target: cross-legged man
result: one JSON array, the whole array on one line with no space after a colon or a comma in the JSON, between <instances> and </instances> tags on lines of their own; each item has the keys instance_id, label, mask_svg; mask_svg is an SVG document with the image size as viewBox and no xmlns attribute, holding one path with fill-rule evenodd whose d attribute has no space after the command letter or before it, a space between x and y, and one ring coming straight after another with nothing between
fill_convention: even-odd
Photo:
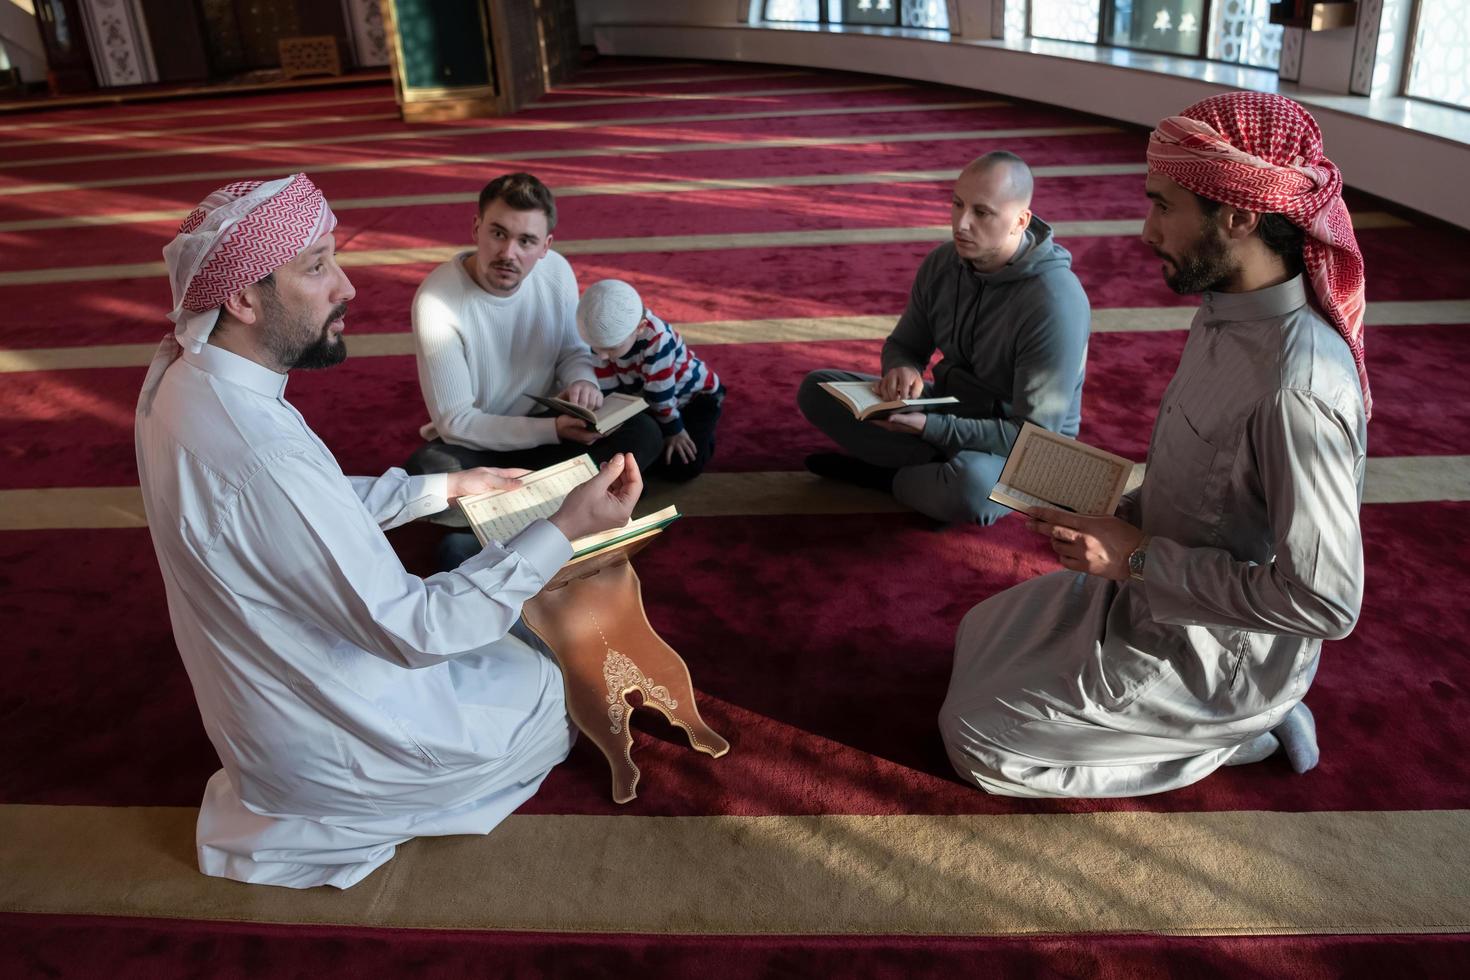
<instances>
[{"instance_id":1,"label":"cross-legged man","mask_svg":"<svg viewBox=\"0 0 1470 980\"><path fill-rule=\"evenodd\" d=\"M931 252L917 271L906 310L882 348L882 377L833 369L811 372L802 383L797 402L804 415L845 452L809 455L806 467L818 475L888 492L908 507L941 521L991 523L1008 511L988 499L1024 420L1073 437L1078 431L1090 316L1087 298L1071 267L1070 254L1053 240L1051 226L1030 212L1033 182L1029 167L1012 153L994 152L972 161L957 178L952 194L952 240ZM832 381L872 382L883 399L954 396L959 403L944 410L900 412L876 421L859 421L819 385ZM928 383L922 376L936 348L941 356Z\"/></svg>"},{"instance_id":2,"label":"cross-legged man","mask_svg":"<svg viewBox=\"0 0 1470 980\"><path fill-rule=\"evenodd\" d=\"M451 472L476 466L542 468L586 452L598 463L629 451L644 468L656 461L664 445L658 423L646 413L632 418L610 435L601 436L575 417L545 414L529 396L556 396L593 409L603 398L595 375L595 358L578 334L575 318L579 297L576 279L567 260L551 248L558 213L552 192L532 174L520 173L498 176L483 188L472 225L473 247L437 267L423 282L413 302L412 321L420 383L430 420L420 431L428 442L413 453L405 468L411 473Z\"/></svg>"}]
</instances>

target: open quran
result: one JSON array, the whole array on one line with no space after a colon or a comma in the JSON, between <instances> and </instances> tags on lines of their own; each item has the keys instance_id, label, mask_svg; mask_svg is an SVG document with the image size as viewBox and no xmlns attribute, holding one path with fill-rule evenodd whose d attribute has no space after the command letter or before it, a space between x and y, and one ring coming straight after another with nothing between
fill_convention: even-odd
<instances>
[{"instance_id":1,"label":"open quran","mask_svg":"<svg viewBox=\"0 0 1470 980\"><path fill-rule=\"evenodd\" d=\"M820 386L850 410L857 419L861 421L913 408L921 410L926 406L958 403L958 399L952 396L925 398L884 400L874 390L874 383L866 381L851 382L821 382Z\"/></svg>"},{"instance_id":2,"label":"open quran","mask_svg":"<svg viewBox=\"0 0 1470 980\"><path fill-rule=\"evenodd\" d=\"M1058 509L1091 516L1112 515L1116 509L1134 464L1129 460L1027 422L1022 426L997 483L989 495L990 499L1014 510L1029 514L1039 507Z\"/></svg>"},{"instance_id":3,"label":"open quran","mask_svg":"<svg viewBox=\"0 0 1470 980\"><path fill-rule=\"evenodd\" d=\"M586 454L573 459L529 474L521 478L522 486L509 490L495 490L459 498L457 502L482 546L491 542L508 540L536 520L548 518L555 513L569 492L598 473L598 468ZM633 520L622 527L581 537L571 542L574 563L608 549L657 533L680 516L675 506L669 507Z\"/></svg>"},{"instance_id":4,"label":"open quran","mask_svg":"<svg viewBox=\"0 0 1470 980\"><path fill-rule=\"evenodd\" d=\"M605 395L603 403L598 409L593 410L559 398L530 395L533 401L558 413L582 419L593 430L605 435L611 433L629 419L648 408L648 404L642 397L619 393Z\"/></svg>"}]
</instances>

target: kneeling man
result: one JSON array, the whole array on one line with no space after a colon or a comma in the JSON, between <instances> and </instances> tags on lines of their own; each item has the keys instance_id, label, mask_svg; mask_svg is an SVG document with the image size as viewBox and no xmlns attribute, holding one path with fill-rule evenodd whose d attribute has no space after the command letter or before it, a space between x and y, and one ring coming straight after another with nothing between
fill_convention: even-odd
<instances>
[{"instance_id":1,"label":"kneeling man","mask_svg":"<svg viewBox=\"0 0 1470 980\"><path fill-rule=\"evenodd\" d=\"M290 370L330 367L346 357L342 334L353 287L335 260L334 216L312 182L301 174L275 181L234 183L210 195L189 215L164 253L173 288L176 334L165 339L149 368L138 403L135 433L140 483L175 636L207 733L224 766L207 782L195 838L200 869L208 875L294 887L352 885L392 857L398 844L418 835L484 834L534 793L549 769L566 757L573 737L557 663L508 634L521 609L572 554L568 539L625 523L641 488L636 464L621 456L568 497L556 515L474 555L456 570L422 579L406 572L382 531L443 509L456 496L515 484L506 471L482 469L415 478L396 468L379 478L348 477L284 395Z\"/></svg>"},{"instance_id":2,"label":"kneeling man","mask_svg":"<svg viewBox=\"0 0 1470 980\"><path fill-rule=\"evenodd\" d=\"M1341 175L1324 155L1317 124L1299 104L1275 95L1236 93L1205 100L1162 122L1149 139L1145 241L1162 258L1165 280L1177 293L1204 295L1154 426L1145 481L1111 518L1044 512L1029 526L1047 536L1067 571L1036 578L977 605L962 622L940 731L959 775L993 794L1047 797L1112 797L1156 793L1191 784L1223 765L1257 761L1284 747L1297 772L1317 763L1315 726L1302 700L1316 672L1321 641L1347 636L1358 616L1364 584L1359 520L1370 400L1363 355L1364 268L1341 193Z\"/></svg>"},{"instance_id":3,"label":"kneeling man","mask_svg":"<svg viewBox=\"0 0 1470 980\"><path fill-rule=\"evenodd\" d=\"M1054 241L1051 227L1030 212L1033 178L1025 162L1003 150L980 157L963 169L952 190L952 241L932 251L919 268L905 312L882 349L883 378L837 370L813 371L802 383L797 402L804 415L849 454L821 453L807 457L806 467L816 474L889 492L907 506L940 521L991 523L1009 511L987 499L1025 420L1072 437L1077 434L1090 319L1087 297L1070 267L1071 255ZM902 412L877 421L859 421L819 385L826 381L874 381L883 399L956 396L954 411ZM941 357L928 384L922 374L937 347Z\"/></svg>"}]
</instances>

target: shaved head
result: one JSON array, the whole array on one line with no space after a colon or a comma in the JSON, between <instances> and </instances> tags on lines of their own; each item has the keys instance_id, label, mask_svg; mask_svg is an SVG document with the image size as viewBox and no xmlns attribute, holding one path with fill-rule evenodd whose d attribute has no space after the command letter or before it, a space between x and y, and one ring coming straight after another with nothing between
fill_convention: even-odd
<instances>
[{"instance_id":1,"label":"shaved head","mask_svg":"<svg viewBox=\"0 0 1470 980\"><path fill-rule=\"evenodd\" d=\"M1033 190L1033 177L1029 167L1017 154L1002 150L985 154L971 161L961 173L961 177L972 174L994 174L998 179L993 185L1000 194L1000 202L1015 204L1024 209L1030 206Z\"/></svg>"},{"instance_id":2,"label":"shaved head","mask_svg":"<svg viewBox=\"0 0 1470 980\"><path fill-rule=\"evenodd\" d=\"M994 272L1013 259L1022 245L1031 219L1032 176L1029 167L1015 154L1004 151L996 151L975 159L961 172L954 185L952 204L952 232L957 254L980 272Z\"/></svg>"}]
</instances>

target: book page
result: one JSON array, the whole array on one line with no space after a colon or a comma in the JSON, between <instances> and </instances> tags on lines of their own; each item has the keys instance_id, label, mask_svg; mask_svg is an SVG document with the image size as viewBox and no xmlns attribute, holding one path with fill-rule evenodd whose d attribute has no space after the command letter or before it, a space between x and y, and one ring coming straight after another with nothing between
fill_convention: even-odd
<instances>
[{"instance_id":1,"label":"book page","mask_svg":"<svg viewBox=\"0 0 1470 980\"><path fill-rule=\"evenodd\" d=\"M1067 509L1083 515L1108 515L1115 510L1132 467L1129 460L1025 422L1004 468L992 499L1022 511L1039 504Z\"/></svg>"},{"instance_id":2,"label":"book page","mask_svg":"<svg viewBox=\"0 0 1470 980\"><path fill-rule=\"evenodd\" d=\"M497 490L462 498L457 501L482 545L495 541L506 541L538 519L546 518L555 513L567 493L596 474L598 470L586 454L565 462L536 472L522 478L523 486L513 490Z\"/></svg>"},{"instance_id":3,"label":"book page","mask_svg":"<svg viewBox=\"0 0 1470 980\"><path fill-rule=\"evenodd\" d=\"M595 428L600 432L607 433L647 408L648 404L643 398L633 395L615 393L605 396L602 407L596 412Z\"/></svg>"},{"instance_id":4,"label":"book page","mask_svg":"<svg viewBox=\"0 0 1470 980\"><path fill-rule=\"evenodd\" d=\"M861 417L864 412L884 402L873 390L871 382L858 381L856 382L824 382L820 385L848 405L857 416Z\"/></svg>"},{"instance_id":5,"label":"book page","mask_svg":"<svg viewBox=\"0 0 1470 980\"><path fill-rule=\"evenodd\" d=\"M661 529L680 516L675 506L671 505L658 511L633 520L622 527L581 537L572 542L575 558L582 558L655 530Z\"/></svg>"}]
</instances>

